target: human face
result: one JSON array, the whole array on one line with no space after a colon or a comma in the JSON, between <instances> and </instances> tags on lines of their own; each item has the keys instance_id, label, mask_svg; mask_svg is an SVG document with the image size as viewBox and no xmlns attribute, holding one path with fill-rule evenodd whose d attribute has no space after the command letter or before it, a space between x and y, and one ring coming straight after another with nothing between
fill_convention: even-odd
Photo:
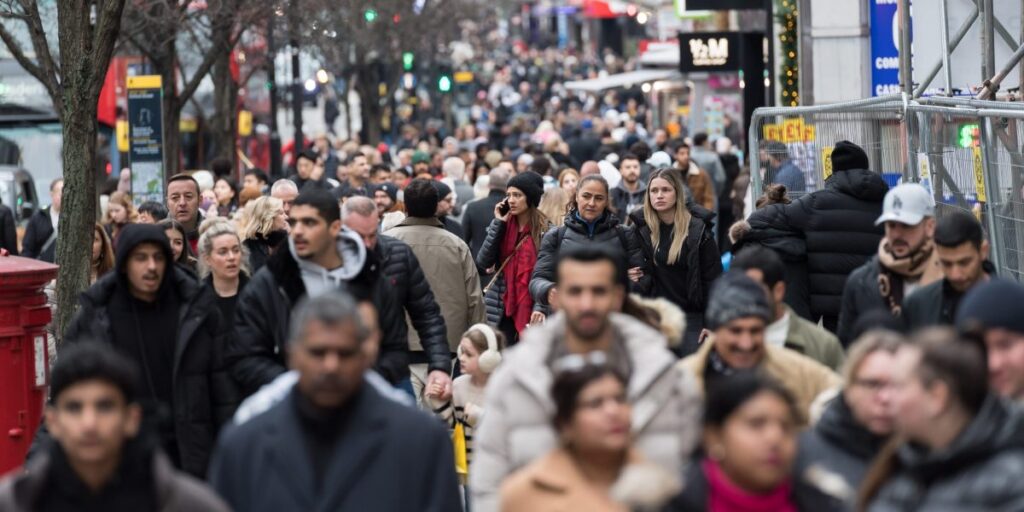
<instances>
[{"instance_id":1,"label":"human face","mask_svg":"<svg viewBox=\"0 0 1024 512\"><path fill-rule=\"evenodd\" d=\"M91 255L92 255L91 262L96 263L100 258L103 244L102 243L102 239L100 233L94 230L94 235L92 245Z\"/></svg>"},{"instance_id":2,"label":"human face","mask_svg":"<svg viewBox=\"0 0 1024 512\"><path fill-rule=\"evenodd\" d=\"M60 180L54 183L50 192L52 208L54 212L60 213L62 206L62 193L64 184L64 180Z\"/></svg>"},{"instance_id":3,"label":"human face","mask_svg":"<svg viewBox=\"0 0 1024 512\"><path fill-rule=\"evenodd\" d=\"M235 196L234 190L231 187L226 180L220 179L215 184L214 191L218 205L227 205Z\"/></svg>"},{"instance_id":4,"label":"human face","mask_svg":"<svg viewBox=\"0 0 1024 512\"><path fill-rule=\"evenodd\" d=\"M205 262L215 277L224 280L235 280L239 277L242 252L240 243L237 236L230 234L222 234L212 240L212 248L209 254L204 257Z\"/></svg>"},{"instance_id":5,"label":"human face","mask_svg":"<svg viewBox=\"0 0 1024 512\"><path fill-rule=\"evenodd\" d=\"M436 214L437 217L448 215L452 212L453 208L453 202L454 196L450 193L443 198L439 200L437 207Z\"/></svg>"},{"instance_id":6,"label":"human face","mask_svg":"<svg viewBox=\"0 0 1024 512\"><path fill-rule=\"evenodd\" d=\"M458 350L458 358L461 371L466 374L479 377L482 373L479 368L479 359L480 353L469 338L462 338Z\"/></svg>"},{"instance_id":7,"label":"human face","mask_svg":"<svg viewBox=\"0 0 1024 512\"><path fill-rule=\"evenodd\" d=\"M951 248L936 245L936 249L943 271L945 278L955 290L962 293L968 290L985 277L982 264L988 258L989 248L988 240L984 240L980 248L976 248L970 241Z\"/></svg>"},{"instance_id":8,"label":"human face","mask_svg":"<svg viewBox=\"0 0 1024 512\"><path fill-rule=\"evenodd\" d=\"M920 349L913 347L903 347L897 351L892 369L892 389L890 407L895 429L912 441L924 441L928 432L934 428L934 419L943 407L941 401L934 396L932 390L925 386L916 373L921 357ZM937 386L933 383L932 389Z\"/></svg>"},{"instance_id":9,"label":"human face","mask_svg":"<svg viewBox=\"0 0 1024 512\"><path fill-rule=\"evenodd\" d=\"M651 181L648 191L650 198L652 208L657 212L665 212L673 210L676 206L676 191L670 182L663 178L658 177Z\"/></svg>"},{"instance_id":10,"label":"human face","mask_svg":"<svg viewBox=\"0 0 1024 512\"><path fill-rule=\"evenodd\" d=\"M279 190L272 194L272 196L282 201L285 214L289 216L292 204L298 195L298 191L287 187L287 189Z\"/></svg>"},{"instance_id":11,"label":"human face","mask_svg":"<svg viewBox=\"0 0 1024 512\"><path fill-rule=\"evenodd\" d=\"M160 246L155 243L147 242L134 247L129 255L125 271L128 278L131 294L141 300L150 301L155 299L160 287L167 264L164 252Z\"/></svg>"},{"instance_id":12,"label":"human face","mask_svg":"<svg viewBox=\"0 0 1024 512\"><path fill-rule=\"evenodd\" d=\"M177 229L170 228L164 231L168 239L172 250L173 260L174 262L180 261L181 255L184 250L185 241L183 236Z\"/></svg>"},{"instance_id":13,"label":"human face","mask_svg":"<svg viewBox=\"0 0 1024 512\"><path fill-rule=\"evenodd\" d=\"M572 174L568 174L563 178L561 186L568 194L573 195L576 193L576 188L579 180L576 175Z\"/></svg>"},{"instance_id":14,"label":"human face","mask_svg":"<svg viewBox=\"0 0 1024 512\"><path fill-rule=\"evenodd\" d=\"M289 227L288 224L288 217L283 207L281 207L276 211L274 218L273 229L277 231L283 230L287 231Z\"/></svg>"},{"instance_id":15,"label":"human face","mask_svg":"<svg viewBox=\"0 0 1024 512\"><path fill-rule=\"evenodd\" d=\"M309 178L313 171L315 163L311 160L307 158L299 158L296 163L296 170L299 177L304 180Z\"/></svg>"},{"instance_id":16,"label":"human face","mask_svg":"<svg viewBox=\"0 0 1024 512\"><path fill-rule=\"evenodd\" d=\"M142 224L154 224L155 220L152 217L149 212L139 212L137 219L137 223Z\"/></svg>"},{"instance_id":17,"label":"human face","mask_svg":"<svg viewBox=\"0 0 1024 512\"><path fill-rule=\"evenodd\" d=\"M885 230L885 237L889 244L893 254L898 258L905 258L919 251L926 242L932 238L935 224L933 218L926 218L916 225L912 226L893 221L884 222Z\"/></svg>"},{"instance_id":18,"label":"human face","mask_svg":"<svg viewBox=\"0 0 1024 512\"><path fill-rule=\"evenodd\" d=\"M371 184L380 184L388 182L392 173L386 169L380 169L373 173L371 179Z\"/></svg>"},{"instance_id":19,"label":"human face","mask_svg":"<svg viewBox=\"0 0 1024 512\"><path fill-rule=\"evenodd\" d=\"M992 389L1002 396L1015 400L1020 400L1024 395L1024 335L1000 328L987 330L984 335L984 340L987 352L990 384Z\"/></svg>"},{"instance_id":20,"label":"human face","mask_svg":"<svg viewBox=\"0 0 1024 512\"><path fill-rule=\"evenodd\" d=\"M765 354L764 339L765 323L764 319L757 317L744 317L735 319L722 326L715 331L714 349L727 365L735 369L751 369L760 364Z\"/></svg>"},{"instance_id":21,"label":"human face","mask_svg":"<svg viewBox=\"0 0 1024 512\"><path fill-rule=\"evenodd\" d=\"M391 175L391 180L393 184L397 187L401 188L406 181L407 177L405 173L401 171L394 171Z\"/></svg>"},{"instance_id":22,"label":"human face","mask_svg":"<svg viewBox=\"0 0 1024 512\"><path fill-rule=\"evenodd\" d=\"M357 213L350 213L345 216L345 226L359 234L367 248L371 250L375 248L378 238L378 227L379 217L376 215L361 215Z\"/></svg>"},{"instance_id":23,"label":"human face","mask_svg":"<svg viewBox=\"0 0 1024 512\"><path fill-rule=\"evenodd\" d=\"M584 386L577 398L576 409L570 421L561 427L561 434L575 449L585 453L603 453L610 454L621 453L628 449L630 444L631 407L627 399L626 389L618 379L611 375L606 375Z\"/></svg>"},{"instance_id":24,"label":"human face","mask_svg":"<svg viewBox=\"0 0 1024 512\"><path fill-rule=\"evenodd\" d=\"M370 166L365 156L359 155L361 156L356 156L349 168L349 176L366 182L369 178L369 174Z\"/></svg>"},{"instance_id":25,"label":"human face","mask_svg":"<svg viewBox=\"0 0 1024 512\"><path fill-rule=\"evenodd\" d=\"M199 206L199 193L198 188L194 182L190 180L177 180L168 184L167 199L167 206L173 217L177 221L187 225L195 220Z\"/></svg>"},{"instance_id":26,"label":"human face","mask_svg":"<svg viewBox=\"0 0 1024 512\"><path fill-rule=\"evenodd\" d=\"M793 412L783 399L768 391L761 391L737 408L721 427L707 429L704 437L705 447L709 454L720 457L719 465L729 478L740 487L748 492L761 493L774 489L789 476L796 453L797 422Z\"/></svg>"},{"instance_id":27,"label":"human face","mask_svg":"<svg viewBox=\"0 0 1024 512\"><path fill-rule=\"evenodd\" d=\"M340 407L345 404L361 385L363 374L369 366L369 361L360 341L357 337L357 328L354 322L350 321L332 325L313 320L302 331L300 339L291 341L289 360L291 367L299 372L298 390L317 407L327 409Z\"/></svg>"},{"instance_id":28,"label":"human face","mask_svg":"<svg viewBox=\"0 0 1024 512\"><path fill-rule=\"evenodd\" d=\"M512 215L518 215L527 211L528 211L529 207L525 194L519 189L515 187L508 187L507 192L507 198L510 209L509 212Z\"/></svg>"},{"instance_id":29,"label":"human face","mask_svg":"<svg viewBox=\"0 0 1024 512\"><path fill-rule=\"evenodd\" d=\"M141 410L138 405L126 403L124 395L117 387L104 380L92 379L78 382L62 391L53 404L46 408L46 424L50 433L58 442L73 466L86 467L101 465L110 465L119 460L124 443L138 434L141 418Z\"/></svg>"},{"instance_id":30,"label":"human face","mask_svg":"<svg viewBox=\"0 0 1024 512\"><path fill-rule=\"evenodd\" d=\"M128 220L128 213L126 208L119 203L110 203L108 206L108 213L113 224L118 225L124 225Z\"/></svg>"},{"instance_id":31,"label":"human face","mask_svg":"<svg viewBox=\"0 0 1024 512\"><path fill-rule=\"evenodd\" d=\"M581 217L588 222L594 222L603 215L607 208L608 204L608 192L604 186L598 181L591 180L586 182L577 192L576 200L579 212Z\"/></svg>"},{"instance_id":32,"label":"human face","mask_svg":"<svg viewBox=\"0 0 1024 512\"><path fill-rule=\"evenodd\" d=\"M892 372L895 362L895 354L882 350L877 350L864 357L854 374L852 382L848 383L844 391L844 397L857 422L873 434L880 436L889 436L893 430L893 421L891 407L892 383Z\"/></svg>"},{"instance_id":33,"label":"human face","mask_svg":"<svg viewBox=\"0 0 1024 512\"><path fill-rule=\"evenodd\" d=\"M677 167L681 169L688 169L690 160L690 149L687 147L679 147L676 152L676 157Z\"/></svg>"},{"instance_id":34,"label":"human face","mask_svg":"<svg viewBox=\"0 0 1024 512\"><path fill-rule=\"evenodd\" d=\"M620 171L622 180L631 185L638 182L640 175L640 164L638 160L628 159L622 162L620 166Z\"/></svg>"},{"instance_id":35,"label":"human face","mask_svg":"<svg viewBox=\"0 0 1024 512\"><path fill-rule=\"evenodd\" d=\"M291 226L290 235L294 244L296 254L302 259L314 259L325 254L334 248L336 239L341 227L340 221L336 221L330 224L322 217L317 209L308 205L293 206L289 219Z\"/></svg>"},{"instance_id":36,"label":"human face","mask_svg":"<svg viewBox=\"0 0 1024 512\"><path fill-rule=\"evenodd\" d=\"M577 337L585 341L596 341L608 331L610 313L621 310L624 294L623 287L616 283L614 265L607 261L585 262L565 260L558 267L558 305L565 313L569 330Z\"/></svg>"},{"instance_id":37,"label":"human face","mask_svg":"<svg viewBox=\"0 0 1024 512\"><path fill-rule=\"evenodd\" d=\"M377 207L378 213L382 214L390 210L394 205L394 201L392 201L390 196L384 191L379 190L374 192L374 201Z\"/></svg>"},{"instance_id":38,"label":"human face","mask_svg":"<svg viewBox=\"0 0 1024 512\"><path fill-rule=\"evenodd\" d=\"M421 162L423 161L417 163L413 165L414 175L417 175L425 173L429 174L430 170L430 166L429 162Z\"/></svg>"},{"instance_id":39,"label":"human face","mask_svg":"<svg viewBox=\"0 0 1024 512\"><path fill-rule=\"evenodd\" d=\"M262 190L262 183L258 180L256 176L251 174L243 176L243 187L253 188L257 190Z\"/></svg>"}]
</instances>

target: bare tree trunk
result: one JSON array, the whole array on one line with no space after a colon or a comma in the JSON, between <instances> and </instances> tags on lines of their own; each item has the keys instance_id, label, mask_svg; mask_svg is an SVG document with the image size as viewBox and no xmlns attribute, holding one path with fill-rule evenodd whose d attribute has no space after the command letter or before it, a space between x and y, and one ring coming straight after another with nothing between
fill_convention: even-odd
<instances>
[{"instance_id":1,"label":"bare tree trunk","mask_svg":"<svg viewBox=\"0 0 1024 512\"><path fill-rule=\"evenodd\" d=\"M214 95L215 111L210 121L211 138L214 149L213 158L228 158L232 163L232 170L237 168L236 138L237 134L237 102L239 85L232 76L230 70L230 52L217 59L211 71L211 76L214 86Z\"/></svg>"},{"instance_id":2,"label":"bare tree trunk","mask_svg":"<svg viewBox=\"0 0 1024 512\"><path fill-rule=\"evenodd\" d=\"M379 80L376 63L357 65L357 72L356 85L360 100L362 122L361 143L375 145L381 140L381 118L382 112L379 95Z\"/></svg>"}]
</instances>

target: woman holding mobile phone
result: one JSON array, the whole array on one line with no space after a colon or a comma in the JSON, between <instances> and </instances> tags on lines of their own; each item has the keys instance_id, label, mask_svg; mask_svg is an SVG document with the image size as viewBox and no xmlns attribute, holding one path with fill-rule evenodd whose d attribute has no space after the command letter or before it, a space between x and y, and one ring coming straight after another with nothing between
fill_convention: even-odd
<instances>
[{"instance_id":1,"label":"woman holding mobile phone","mask_svg":"<svg viewBox=\"0 0 1024 512\"><path fill-rule=\"evenodd\" d=\"M521 332L529 325L542 322L546 316L547 309L533 301L529 293L529 281L537 260L541 237L550 228L550 221L537 209L544 189L543 178L534 172L527 171L508 180L507 197L495 206L494 219L488 227L486 237L476 258L478 266L495 270L485 279L484 293L487 321L504 333L510 345L517 341Z\"/></svg>"}]
</instances>

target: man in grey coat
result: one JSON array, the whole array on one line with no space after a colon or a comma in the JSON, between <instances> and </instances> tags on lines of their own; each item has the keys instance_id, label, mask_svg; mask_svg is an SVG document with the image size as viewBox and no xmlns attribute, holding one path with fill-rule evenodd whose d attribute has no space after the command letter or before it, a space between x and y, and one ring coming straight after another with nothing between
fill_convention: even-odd
<instances>
[{"instance_id":1,"label":"man in grey coat","mask_svg":"<svg viewBox=\"0 0 1024 512\"><path fill-rule=\"evenodd\" d=\"M497 511L499 486L508 475L555 448L558 443L552 420L554 406L550 391L554 363L566 355L601 351L629 377L628 398L633 407L632 429L636 446L643 455L674 474L680 474L684 462L690 455L699 434L700 399L692 375L674 365L675 359L660 333L634 318L618 313L625 298L627 279L625 265L616 254L594 247L584 247L561 253L557 270L558 304L562 311L547 320L543 326L528 329L521 342L507 352L501 365L489 381L484 407L485 413L474 438L474 459L470 474L473 510L483 512Z\"/></svg>"}]
</instances>

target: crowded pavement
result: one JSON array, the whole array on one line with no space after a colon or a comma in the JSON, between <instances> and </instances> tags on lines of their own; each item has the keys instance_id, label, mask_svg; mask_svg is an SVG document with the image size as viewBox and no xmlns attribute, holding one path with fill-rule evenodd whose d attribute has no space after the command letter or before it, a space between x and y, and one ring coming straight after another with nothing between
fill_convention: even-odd
<instances>
[{"instance_id":1,"label":"crowded pavement","mask_svg":"<svg viewBox=\"0 0 1024 512\"><path fill-rule=\"evenodd\" d=\"M158 197L140 197L132 163L99 185L90 247L88 281L66 326L56 320L61 216L74 215L63 176L38 185L49 194L24 222L0 201L0 283L15 263L53 275L25 294L41 312L35 360L45 382L32 388L41 411L0 483L0 511L625 511L1024 511L1024 287L1004 256L1016 248L979 197L975 209L950 207L928 182L906 172L896 180L867 130L839 134L822 157L825 175L797 159L792 141L771 140L750 125L750 113L693 103L667 117L646 86L589 90L573 84L640 70L639 57L607 48L594 50L508 32L506 25L489 18L464 31L466 76L391 109L372 140L347 98L331 104L345 112L279 146L237 143L239 157L163 175ZM1009 207L998 218L1021 221Z\"/></svg>"}]
</instances>

